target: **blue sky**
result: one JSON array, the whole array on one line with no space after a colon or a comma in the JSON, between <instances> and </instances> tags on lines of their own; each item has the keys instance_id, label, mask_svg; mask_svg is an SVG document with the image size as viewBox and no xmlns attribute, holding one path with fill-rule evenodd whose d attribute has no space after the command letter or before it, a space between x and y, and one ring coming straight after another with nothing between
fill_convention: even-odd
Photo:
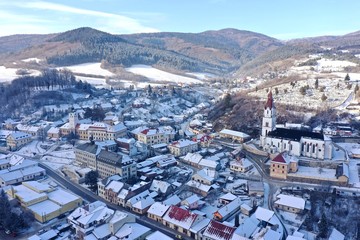
<instances>
[{"instance_id":1,"label":"blue sky","mask_svg":"<svg viewBox=\"0 0 360 240\"><path fill-rule=\"evenodd\" d=\"M325 35L340 35L360 30L360 0L354 0L249 0L105 0L0 0L0 36L15 34L42 33L60 32L80 27L86 26L112 33L121 34L164 31L169 32L200 32L208 30L216 30L224 28L234 28L262 33L280 39L287 39Z\"/></svg>"}]
</instances>

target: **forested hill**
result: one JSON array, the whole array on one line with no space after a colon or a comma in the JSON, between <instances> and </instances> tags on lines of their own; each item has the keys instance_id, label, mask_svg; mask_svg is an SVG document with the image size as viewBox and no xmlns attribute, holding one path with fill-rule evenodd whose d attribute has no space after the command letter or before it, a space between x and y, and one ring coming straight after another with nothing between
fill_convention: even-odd
<instances>
[{"instance_id":1,"label":"forested hill","mask_svg":"<svg viewBox=\"0 0 360 240\"><path fill-rule=\"evenodd\" d=\"M222 74L231 72L237 69L245 63L253 59L260 54L269 50L273 50L282 45L280 41L261 34L233 29L225 29L217 31L209 31L201 33L159 33L147 34L115 35L96 30L88 27L84 27L53 35L46 35L45 41L37 38L40 44L32 44L27 48L15 54L11 53L10 57L11 61L34 57L46 58L48 65L63 66L91 62L95 62L104 60L112 64L119 65L126 67L136 64L144 64L156 66L166 69L174 69L186 71L218 73ZM19 48L15 43L12 48ZM1 42L2 38L0 38L0 50L1 48ZM11 35L7 40L11 40Z\"/></svg>"}]
</instances>

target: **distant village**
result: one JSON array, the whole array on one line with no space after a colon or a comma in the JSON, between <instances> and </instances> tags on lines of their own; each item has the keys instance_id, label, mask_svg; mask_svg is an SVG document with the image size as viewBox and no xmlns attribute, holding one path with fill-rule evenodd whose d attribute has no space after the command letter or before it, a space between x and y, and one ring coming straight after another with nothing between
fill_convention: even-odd
<instances>
[{"instance_id":1,"label":"distant village","mask_svg":"<svg viewBox=\"0 0 360 240\"><path fill-rule=\"evenodd\" d=\"M11 239L17 237L30 240L71 239L97 240L144 239L148 240L187 239L212 240L277 240L328 239L332 240L355 239L360 238L360 224L356 221L350 221L348 216L359 216L359 209L352 209L360 195L359 167L360 163L360 136L347 122L332 122L313 128L295 123L277 124L276 104L270 90L264 105L264 115L259 121L261 134L256 137L226 128L216 132L207 117L208 112L220 98L204 90L187 87L151 87L140 90L129 89L110 91L100 96L77 94L77 104L48 105L29 116L3 121L0 133L0 163L1 211L7 200L13 212L17 209L31 213L33 221L27 229L16 228L12 224L1 223L4 230L0 234L0 239ZM336 224L343 224L353 230L349 231ZM344 220L333 221L337 215Z\"/></svg>"}]
</instances>

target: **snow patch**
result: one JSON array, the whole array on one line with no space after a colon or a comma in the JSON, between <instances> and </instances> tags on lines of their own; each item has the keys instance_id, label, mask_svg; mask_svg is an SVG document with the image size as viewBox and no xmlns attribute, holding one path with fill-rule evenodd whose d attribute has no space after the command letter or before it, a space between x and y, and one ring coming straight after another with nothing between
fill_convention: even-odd
<instances>
[{"instance_id":1,"label":"snow patch","mask_svg":"<svg viewBox=\"0 0 360 240\"><path fill-rule=\"evenodd\" d=\"M152 67L147 65L134 65L132 66L126 69L126 70L135 74L141 75L146 77L154 81L163 81L181 83L190 84L195 83L203 83L199 80L194 78L186 77L166 72Z\"/></svg>"},{"instance_id":2,"label":"snow patch","mask_svg":"<svg viewBox=\"0 0 360 240\"><path fill-rule=\"evenodd\" d=\"M35 58L26 58L28 59L23 59L20 61L26 62L30 62L35 61L36 63L40 63L38 62L43 61L43 59Z\"/></svg>"},{"instance_id":3,"label":"snow patch","mask_svg":"<svg viewBox=\"0 0 360 240\"><path fill-rule=\"evenodd\" d=\"M73 73L88 74L103 76L111 76L115 75L111 72L105 69L101 68L101 63L100 62L96 63L87 63L76 65L56 68L59 69L67 69L73 72Z\"/></svg>"}]
</instances>

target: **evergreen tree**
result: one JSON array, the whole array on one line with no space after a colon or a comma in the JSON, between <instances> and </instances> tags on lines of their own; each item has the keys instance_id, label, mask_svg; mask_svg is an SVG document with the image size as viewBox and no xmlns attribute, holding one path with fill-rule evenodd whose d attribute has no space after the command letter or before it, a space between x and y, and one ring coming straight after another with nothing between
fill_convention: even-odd
<instances>
[{"instance_id":1,"label":"evergreen tree","mask_svg":"<svg viewBox=\"0 0 360 240\"><path fill-rule=\"evenodd\" d=\"M97 190L98 174L98 173L99 172L91 170L93 171L88 172L85 176L85 184L88 185L90 189L94 192L98 191Z\"/></svg>"},{"instance_id":2,"label":"evergreen tree","mask_svg":"<svg viewBox=\"0 0 360 240\"><path fill-rule=\"evenodd\" d=\"M232 98L230 94L231 93L227 93L225 96L224 101L225 108L229 108L231 103Z\"/></svg>"},{"instance_id":3,"label":"evergreen tree","mask_svg":"<svg viewBox=\"0 0 360 240\"><path fill-rule=\"evenodd\" d=\"M316 77L315 84L315 89L318 89L319 85L318 77L317 79Z\"/></svg>"},{"instance_id":4,"label":"evergreen tree","mask_svg":"<svg viewBox=\"0 0 360 240\"><path fill-rule=\"evenodd\" d=\"M354 89L354 93L356 94L359 89L359 87L357 83Z\"/></svg>"},{"instance_id":5,"label":"evergreen tree","mask_svg":"<svg viewBox=\"0 0 360 240\"><path fill-rule=\"evenodd\" d=\"M321 98L322 101L324 101L328 98L327 97L323 92L323 94Z\"/></svg>"},{"instance_id":6,"label":"evergreen tree","mask_svg":"<svg viewBox=\"0 0 360 240\"><path fill-rule=\"evenodd\" d=\"M344 79L346 81L350 81L350 77L348 73L347 73Z\"/></svg>"},{"instance_id":7,"label":"evergreen tree","mask_svg":"<svg viewBox=\"0 0 360 240\"><path fill-rule=\"evenodd\" d=\"M326 238L328 234L328 224L325 214L323 213L318 226L319 230L319 237Z\"/></svg>"},{"instance_id":8,"label":"evergreen tree","mask_svg":"<svg viewBox=\"0 0 360 240\"><path fill-rule=\"evenodd\" d=\"M153 91L152 92L152 88L150 84L149 83L147 91L149 95L151 95Z\"/></svg>"}]
</instances>

